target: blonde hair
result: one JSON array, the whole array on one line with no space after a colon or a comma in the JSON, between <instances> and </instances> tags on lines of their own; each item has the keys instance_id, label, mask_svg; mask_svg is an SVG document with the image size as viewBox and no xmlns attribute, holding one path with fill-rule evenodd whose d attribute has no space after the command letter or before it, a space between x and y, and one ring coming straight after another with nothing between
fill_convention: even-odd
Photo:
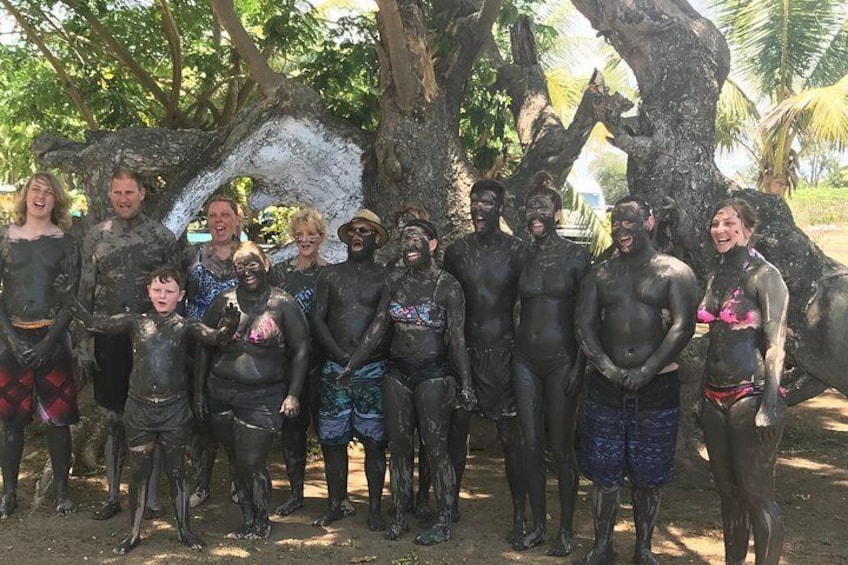
<instances>
[{"instance_id":1,"label":"blonde hair","mask_svg":"<svg viewBox=\"0 0 848 565\"><path fill-rule=\"evenodd\" d=\"M27 215L27 195L32 184L37 181L45 183L53 191L54 205L51 215L51 222L64 231L69 230L72 222L70 212L72 202L64 187L55 175L47 172L35 172L26 182L23 188L19 193L14 208L14 225L21 226L25 224Z\"/></svg>"},{"instance_id":2,"label":"blonde hair","mask_svg":"<svg viewBox=\"0 0 848 565\"><path fill-rule=\"evenodd\" d=\"M328 224L320 212L310 207L306 207L295 213L290 219L288 229L288 233L291 238L295 238L295 231L300 224L304 224L309 228L313 229L323 237L325 237L328 229Z\"/></svg>"}]
</instances>

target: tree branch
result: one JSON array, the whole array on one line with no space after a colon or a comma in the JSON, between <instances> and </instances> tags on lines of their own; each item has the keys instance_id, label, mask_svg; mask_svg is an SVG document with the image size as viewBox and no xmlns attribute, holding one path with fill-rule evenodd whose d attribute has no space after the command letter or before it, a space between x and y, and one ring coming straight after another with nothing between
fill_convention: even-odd
<instances>
[{"instance_id":1,"label":"tree branch","mask_svg":"<svg viewBox=\"0 0 848 565\"><path fill-rule=\"evenodd\" d=\"M491 37L491 29L503 5L503 0L486 0L478 12L469 17L460 18L455 21L451 31L457 42L457 48L445 58L450 62L444 72L444 87L448 100L457 111L461 101L475 62L480 54L482 48Z\"/></svg>"},{"instance_id":2,"label":"tree branch","mask_svg":"<svg viewBox=\"0 0 848 565\"><path fill-rule=\"evenodd\" d=\"M525 153L515 173L507 181L514 199L511 215L507 218L511 225L519 225L523 214L523 196L534 174L541 169L548 170L559 182L564 182L596 123L631 108L633 104L617 94L610 95L599 72L594 72L585 91L571 124L565 128L552 106L547 88L547 79L539 63L536 45L528 18L522 17L511 28L513 63L502 68L499 75L499 82L512 98L511 110L514 115L520 142L525 149Z\"/></svg>"},{"instance_id":3,"label":"tree branch","mask_svg":"<svg viewBox=\"0 0 848 565\"><path fill-rule=\"evenodd\" d=\"M133 74L139 82L166 110L169 106L170 98L160 87L158 83L134 58L124 45L120 43L84 3L73 0L63 0L64 4L81 15L89 24L94 32L111 52L111 54Z\"/></svg>"},{"instance_id":4,"label":"tree branch","mask_svg":"<svg viewBox=\"0 0 848 565\"><path fill-rule=\"evenodd\" d=\"M395 87L397 104L403 113L409 114L415 105L418 80L414 73L407 46L407 38L398 5L397 0L376 0L379 10L379 20L382 24L381 28L390 67L392 83Z\"/></svg>"},{"instance_id":5,"label":"tree branch","mask_svg":"<svg viewBox=\"0 0 848 565\"><path fill-rule=\"evenodd\" d=\"M89 128L94 129L98 127L93 113L84 100L64 66L52 53L35 28L29 24L19 11L7 0L0 0L7 12L11 14L29 39L37 46L39 50L48 61L60 79L65 91L74 104Z\"/></svg>"},{"instance_id":6,"label":"tree branch","mask_svg":"<svg viewBox=\"0 0 848 565\"><path fill-rule=\"evenodd\" d=\"M220 24L228 33L232 42L240 56L248 66L252 77L256 82L263 96L270 98L274 96L278 89L287 87L288 83L283 75L274 71L263 56L243 26L235 11L232 0L210 0L213 9Z\"/></svg>"},{"instance_id":7,"label":"tree branch","mask_svg":"<svg viewBox=\"0 0 848 565\"><path fill-rule=\"evenodd\" d=\"M166 108L165 119L167 124L174 121L176 111L179 107L180 94L182 79L182 63L180 37L177 24L169 7L167 0L158 0L162 17L163 30L168 43L172 66L172 82L170 99Z\"/></svg>"}]
</instances>

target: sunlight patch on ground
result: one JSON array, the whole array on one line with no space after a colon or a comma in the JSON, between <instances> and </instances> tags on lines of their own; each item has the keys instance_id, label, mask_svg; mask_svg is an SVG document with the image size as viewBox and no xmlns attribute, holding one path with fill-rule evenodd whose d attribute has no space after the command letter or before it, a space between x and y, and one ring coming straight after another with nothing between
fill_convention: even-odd
<instances>
[{"instance_id":1,"label":"sunlight patch on ground","mask_svg":"<svg viewBox=\"0 0 848 565\"><path fill-rule=\"evenodd\" d=\"M218 547L212 548L209 552L212 556L219 557L238 558L245 559L250 558L251 554L247 550L232 546L228 546L224 547Z\"/></svg>"}]
</instances>

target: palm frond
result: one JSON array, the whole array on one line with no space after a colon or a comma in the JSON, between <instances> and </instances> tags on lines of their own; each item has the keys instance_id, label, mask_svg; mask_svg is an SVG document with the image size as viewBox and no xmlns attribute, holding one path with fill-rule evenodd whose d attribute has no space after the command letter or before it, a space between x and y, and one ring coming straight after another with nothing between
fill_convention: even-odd
<instances>
[{"instance_id":1,"label":"palm frond","mask_svg":"<svg viewBox=\"0 0 848 565\"><path fill-rule=\"evenodd\" d=\"M844 10L844 19L832 35L832 39L822 53L819 59L812 68L806 81L805 88L824 86L832 84L838 81L840 77L848 73L848 5Z\"/></svg>"},{"instance_id":2,"label":"palm frond","mask_svg":"<svg viewBox=\"0 0 848 565\"><path fill-rule=\"evenodd\" d=\"M739 145L749 148L751 144L750 132L755 130L756 125L760 118L756 105L739 86L735 81L728 79L723 85L718 104L716 118L716 143L719 148L726 151L731 151Z\"/></svg>"},{"instance_id":3,"label":"palm frond","mask_svg":"<svg viewBox=\"0 0 848 565\"><path fill-rule=\"evenodd\" d=\"M766 144L779 143L796 135L803 135L807 138L835 144L838 149L848 147L848 73L834 85L806 90L785 100L768 111L761 122L761 129L764 141Z\"/></svg>"},{"instance_id":4,"label":"palm frond","mask_svg":"<svg viewBox=\"0 0 848 565\"><path fill-rule=\"evenodd\" d=\"M570 184L566 183L563 193L563 203L567 210L563 210L564 215L571 211L568 221L582 228L590 239L589 249L593 257L597 257L612 244L612 239L607 230L605 223L601 220L588 203Z\"/></svg>"},{"instance_id":5,"label":"palm frond","mask_svg":"<svg viewBox=\"0 0 848 565\"><path fill-rule=\"evenodd\" d=\"M757 87L760 93L776 102L790 96L800 88L816 63L821 60L833 37L826 32L835 29L842 22L842 0L730 0L714 4L719 26L730 42L737 64L747 79Z\"/></svg>"}]
</instances>

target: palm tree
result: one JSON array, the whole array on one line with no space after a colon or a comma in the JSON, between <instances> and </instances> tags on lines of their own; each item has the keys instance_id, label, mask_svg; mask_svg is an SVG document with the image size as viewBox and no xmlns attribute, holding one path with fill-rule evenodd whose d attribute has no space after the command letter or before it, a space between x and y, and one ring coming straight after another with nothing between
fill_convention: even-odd
<instances>
[{"instance_id":1,"label":"palm tree","mask_svg":"<svg viewBox=\"0 0 848 565\"><path fill-rule=\"evenodd\" d=\"M727 38L737 64L723 90L717 127L719 143L726 148L735 141L756 154L759 167L758 183L761 190L782 195L793 190L797 177L797 165L806 145L812 141L832 143L840 150L848 143L848 6L841 0L722 0L714 5L719 26ZM750 84L749 95L740 94L740 83ZM757 124L752 137L745 125ZM766 108L758 113L754 99Z\"/></svg>"}]
</instances>

